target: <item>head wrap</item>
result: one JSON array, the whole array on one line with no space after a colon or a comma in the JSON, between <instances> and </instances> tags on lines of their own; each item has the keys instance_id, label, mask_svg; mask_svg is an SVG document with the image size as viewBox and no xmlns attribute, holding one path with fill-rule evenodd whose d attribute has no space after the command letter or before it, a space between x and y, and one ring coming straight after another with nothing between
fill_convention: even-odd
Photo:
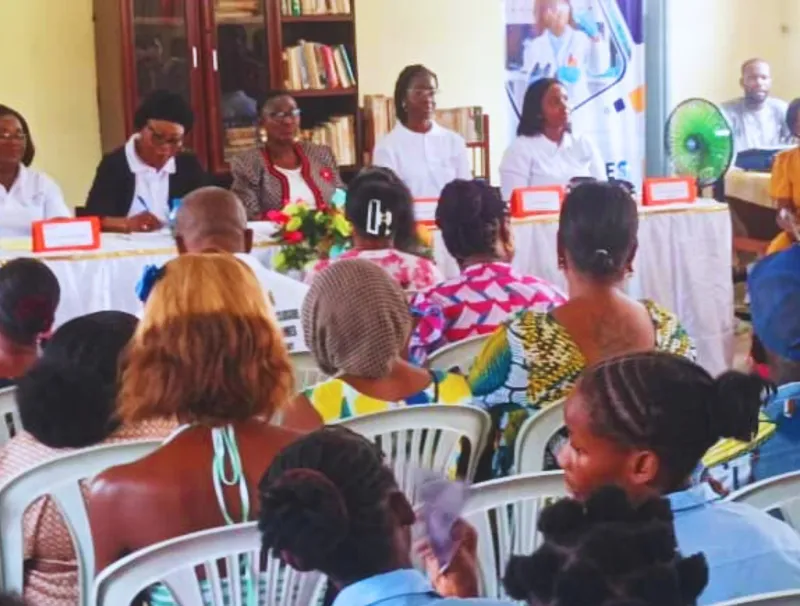
<instances>
[{"instance_id":1,"label":"head wrap","mask_svg":"<svg viewBox=\"0 0 800 606\"><path fill-rule=\"evenodd\" d=\"M338 261L316 276L303 304L302 322L307 346L314 356L320 369L328 375L345 374L374 379L386 376L391 369L393 361L400 356L406 346L412 323L411 317L403 290L382 268L368 261L355 259Z\"/></svg>"},{"instance_id":2,"label":"head wrap","mask_svg":"<svg viewBox=\"0 0 800 606\"><path fill-rule=\"evenodd\" d=\"M765 258L754 267L748 279L748 289L754 332L765 348L785 359L800 363L800 245L795 244L791 248Z\"/></svg>"}]
</instances>

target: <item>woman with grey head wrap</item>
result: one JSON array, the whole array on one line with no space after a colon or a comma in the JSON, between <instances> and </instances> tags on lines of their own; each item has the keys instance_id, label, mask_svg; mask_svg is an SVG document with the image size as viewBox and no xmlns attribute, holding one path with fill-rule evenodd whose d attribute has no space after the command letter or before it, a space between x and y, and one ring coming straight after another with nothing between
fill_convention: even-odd
<instances>
[{"instance_id":1,"label":"woman with grey head wrap","mask_svg":"<svg viewBox=\"0 0 800 606\"><path fill-rule=\"evenodd\" d=\"M366 260L341 260L327 268L316 277L304 301L302 321L307 345L322 371L332 378L307 389L296 398L294 407L287 414L285 423L300 430L317 428L320 423L407 405L430 404L470 404L471 393L465 379L458 375L423 369L413 366L404 359L412 324L412 319L403 290L384 269Z\"/></svg>"}]
</instances>

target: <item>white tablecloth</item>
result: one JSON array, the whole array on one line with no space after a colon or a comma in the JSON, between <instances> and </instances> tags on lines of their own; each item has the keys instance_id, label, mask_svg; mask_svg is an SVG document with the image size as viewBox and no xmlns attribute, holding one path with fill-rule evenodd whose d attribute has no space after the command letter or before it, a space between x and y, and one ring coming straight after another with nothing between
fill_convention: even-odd
<instances>
[{"instance_id":1,"label":"white tablecloth","mask_svg":"<svg viewBox=\"0 0 800 606\"><path fill-rule=\"evenodd\" d=\"M696 204L649 208L640 210L639 246L634 265L634 272L628 283L627 291L634 297L651 299L676 313L697 345L700 363L712 373L719 373L731 367L733 356L733 339L734 301L730 254L732 242L731 223L727 205L704 201ZM514 222L516 252L514 266L519 272L539 276L562 287L566 286L564 277L557 267L556 237L558 226L556 217L538 217ZM448 278L458 274L458 267L446 251L440 233L436 233L435 260Z\"/></svg>"},{"instance_id":2,"label":"white tablecloth","mask_svg":"<svg viewBox=\"0 0 800 606\"><path fill-rule=\"evenodd\" d=\"M726 204L703 203L692 205L642 210L640 217L639 248L628 290L633 296L649 298L676 312L697 344L701 363L712 372L719 372L729 367L732 360L733 328L733 294L730 269L731 225ZM62 295L56 318L56 325L83 314L110 308L135 313L141 309L135 293L135 286L146 264L164 264L176 254L170 234L133 235L104 234L101 250L58 255L52 254L37 255L55 271L61 285ZM556 243L557 220L554 216L514 221L516 252L515 267L522 272L537 275L564 287L564 279L557 267ZM269 237L274 228L268 223L250 224L256 233L253 253L268 266L276 249ZM447 276L458 274L457 266L447 253L438 231L435 235L435 254L437 262ZM22 255L37 256L17 251L0 250L0 262Z\"/></svg>"}]
</instances>

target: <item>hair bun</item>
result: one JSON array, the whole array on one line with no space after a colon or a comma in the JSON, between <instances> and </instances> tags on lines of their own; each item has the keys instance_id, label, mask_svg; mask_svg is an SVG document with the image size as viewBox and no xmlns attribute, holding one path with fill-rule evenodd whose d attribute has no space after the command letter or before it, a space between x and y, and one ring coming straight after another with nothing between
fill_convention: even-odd
<instances>
[{"instance_id":1,"label":"hair bun","mask_svg":"<svg viewBox=\"0 0 800 606\"><path fill-rule=\"evenodd\" d=\"M754 374L747 374L735 371L728 371L718 377L713 383L714 393L709 402L710 430L715 440L722 438L732 438L742 441L751 441L758 432L759 414L765 395L769 395L774 389L771 383Z\"/></svg>"},{"instance_id":2,"label":"hair bun","mask_svg":"<svg viewBox=\"0 0 800 606\"><path fill-rule=\"evenodd\" d=\"M610 252L607 249L599 248L592 253L591 262L592 271L598 275L609 275L614 273L617 269L617 264Z\"/></svg>"}]
</instances>

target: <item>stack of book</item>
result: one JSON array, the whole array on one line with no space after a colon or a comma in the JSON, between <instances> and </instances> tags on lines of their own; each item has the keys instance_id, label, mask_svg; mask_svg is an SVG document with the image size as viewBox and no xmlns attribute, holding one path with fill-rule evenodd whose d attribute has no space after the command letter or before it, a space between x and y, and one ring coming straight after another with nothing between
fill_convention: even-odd
<instances>
[{"instance_id":1,"label":"stack of book","mask_svg":"<svg viewBox=\"0 0 800 606\"><path fill-rule=\"evenodd\" d=\"M225 162L230 161L231 158L245 151L255 148L259 144L258 129L254 126L230 126L225 129L225 139L224 152Z\"/></svg>"},{"instance_id":2,"label":"stack of book","mask_svg":"<svg viewBox=\"0 0 800 606\"><path fill-rule=\"evenodd\" d=\"M329 146L332 150L339 166L351 166L357 163L355 116L332 116L329 121L311 129L301 131L301 137L305 140L315 143Z\"/></svg>"},{"instance_id":3,"label":"stack of book","mask_svg":"<svg viewBox=\"0 0 800 606\"><path fill-rule=\"evenodd\" d=\"M283 53L286 77L284 85L289 90L351 88L356 85L356 78L348 52L344 45L331 46L301 40L298 45L286 48Z\"/></svg>"},{"instance_id":4,"label":"stack of book","mask_svg":"<svg viewBox=\"0 0 800 606\"><path fill-rule=\"evenodd\" d=\"M319 15L332 14L351 14L351 4L350 0L282 0L281 5L282 15L287 16Z\"/></svg>"},{"instance_id":5,"label":"stack of book","mask_svg":"<svg viewBox=\"0 0 800 606\"><path fill-rule=\"evenodd\" d=\"M215 16L218 21L227 21L250 17L259 14L259 0L218 0L216 4Z\"/></svg>"}]
</instances>

